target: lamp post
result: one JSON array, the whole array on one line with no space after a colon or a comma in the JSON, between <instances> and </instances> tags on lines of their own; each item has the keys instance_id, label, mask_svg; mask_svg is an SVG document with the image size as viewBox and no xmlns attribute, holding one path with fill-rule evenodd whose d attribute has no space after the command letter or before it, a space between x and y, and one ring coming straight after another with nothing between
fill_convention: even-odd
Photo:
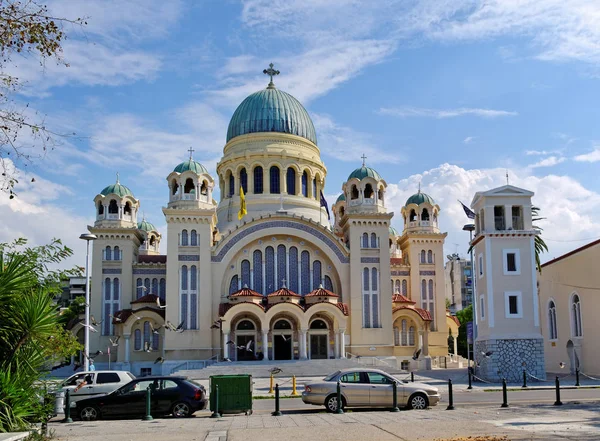
<instances>
[{"instance_id":1,"label":"lamp post","mask_svg":"<svg viewBox=\"0 0 600 441\"><path fill-rule=\"evenodd\" d=\"M83 233L79 238L86 241L86 253L85 276L86 280L85 289L85 312L84 347L84 371L89 371L89 354L90 310L90 291L89 268L89 250L90 242L97 239L96 235L88 233Z\"/></svg>"},{"instance_id":2,"label":"lamp post","mask_svg":"<svg viewBox=\"0 0 600 441\"><path fill-rule=\"evenodd\" d=\"M475 276L475 272L473 256L473 249L471 249L470 252L471 281L472 294L471 301L473 313L473 343L477 333L477 315L476 311L477 305L477 295L475 283L476 278ZM473 238L473 231L475 231L475 224L465 224L463 227L463 231L469 231L470 235L469 244L470 246ZM470 346L467 340L468 359L468 363L470 363ZM474 348L474 342L472 347ZM473 359L475 358L473 355ZM474 356L474 349L473 353Z\"/></svg>"}]
</instances>

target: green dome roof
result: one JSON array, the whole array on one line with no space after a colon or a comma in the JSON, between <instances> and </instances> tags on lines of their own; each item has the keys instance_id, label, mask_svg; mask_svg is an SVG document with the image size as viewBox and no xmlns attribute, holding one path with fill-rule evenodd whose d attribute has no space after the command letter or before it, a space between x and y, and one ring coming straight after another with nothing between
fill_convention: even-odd
<instances>
[{"instance_id":1,"label":"green dome roof","mask_svg":"<svg viewBox=\"0 0 600 441\"><path fill-rule=\"evenodd\" d=\"M182 173L190 170L197 174L208 173L207 169L201 164L193 159L188 160L181 163L175 167L174 172Z\"/></svg>"},{"instance_id":2,"label":"green dome roof","mask_svg":"<svg viewBox=\"0 0 600 441\"><path fill-rule=\"evenodd\" d=\"M236 137L250 133L271 132L286 133L299 136L317 144L316 132L312 121L308 113L299 101L288 93L281 91L271 85L267 88L254 93L247 97L236 109L230 121L227 133L227 142Z\"/></svg>"},{"instance_id":3,"label":"green dome roof","mask_svg":"<svg viewBox=\"0 0 600 441\"><path fill-rule=\"evenodd\" d=\"M419 192L413 195L407 199L405 206L406 206L410 204L415 204L419 205L425 202L426 202L432 205L436 205L433 199L428 195L419 191Z\"/></svg>"},{"instance_id":4,"label":"green dome roof","mask_svg":"<svg viewBox=\"0 0 600 441\"><path fill-rule=\"evenodd\" d=\"M341 201L345 201L346 199L345 195L343 193L339 195L336 201L336 203L340 202Z\"/></svg>"},{"instance_id":5,"label":"green dome roof","mask_svg":"<svg viewBox=\"0 0 600 441\"><path fill-rule=\"evenodd\" d=\"M364 165L361 167L356 169L349 175L348 180L355 178L361 180L366 177L370 177L376 180L380 180L382 179L378 172L372 168Z\"/></svg>"},{"instance_id":6,"label":"green dome roof","mask_svg":"<svg viewBox=\"0 0 600 441\"><path fill-rule=\"evenodd\" d=\"M108 186L104 188L101 192L101 194L105 196L113 193L120 197L129 196L134 197L134 196L130 189L127 187L121 184L117 181L116 183Z\"/></svg>"},{"instance_id":7,"label":"green dome roof","mask_svg":"<svg viewBox=\"0 0 600 441\"><path fill-rule=\"evenodd\" d=\"M144 219L140 222L138 222L138 229L141 230L149 232L152 231L158 231L155 226L151 223Z\"/></svg>"},{"instance_id":8,"label":"green dome roof","mask_svg":"<svg viewBox=\"0 0 600 441\"><path fill-rule=\"evenodd\" d=\"M389 232L390 236L398 236L400 235L398 231L392 226L389 227Z\"/></svg>"}]
</instances>

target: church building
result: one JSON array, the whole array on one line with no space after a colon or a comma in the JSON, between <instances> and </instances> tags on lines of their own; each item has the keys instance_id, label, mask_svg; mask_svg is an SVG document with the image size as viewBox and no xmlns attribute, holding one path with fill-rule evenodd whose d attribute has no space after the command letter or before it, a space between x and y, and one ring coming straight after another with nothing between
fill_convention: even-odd
<instances>
[{"instance_id":1,"label":"church building","mask_svg":"<svg viewBox=\"0 0 600 441\"><path fill-rule=\"evenodd\" d=\"M191 155L181 164L175 164L164 185L167 245L160 254L161 235L150 221L159 217L158 212L147 218L140 216L141 201L121 181L105 187L94 199L96 221L88 230L97 236L92 253L91 312L99 326L90 336L91 353L101 350L106 354L95 359L98 368L106 367L109 356L113 368L127 369L135 373L171 374L180 366L203 360L273 360L343 358L351 356L397 357L398 366L425 367L430 356L447 356L449 335L458 336L458 323L446 312L443 246L446 234L439 230L440 208L432 198L419 190L401 207L391 207L386 199L387 181L363 161L361 166L349 172L347 180L339 184L341 194L329 212L323 193L327 177L312 119L299 101L274 86L273 76L279 73L272 66L264 71L272 78L267 87L248 96L235 110L228 127L225 146L214 177ZM403 216L401 233L390 225L395 211ZM212 196L217 184L220 190L218 200ZM162 356L164 363L153 363Z\"/></svg>"}]
</instances>

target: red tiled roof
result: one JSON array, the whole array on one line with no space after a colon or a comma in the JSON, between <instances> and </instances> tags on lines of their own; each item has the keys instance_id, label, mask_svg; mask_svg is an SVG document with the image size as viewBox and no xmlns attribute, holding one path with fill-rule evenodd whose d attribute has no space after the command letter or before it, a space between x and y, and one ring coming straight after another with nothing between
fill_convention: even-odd
<instances>
[{"instance_id":1,"label":"red tiled roof","mask_svg":"<svg viewBox=\"0 0 600 441\"><path fill-rule=\"evenodd\" d=\"M231 297L263 297L263 295L257 292L250 289L245 285L243 288L237 291L230 295L228 296Z\"/></svg>"},{"instance_id":2,"label":"red tiled roof","mask_svg":"<svg viewBox=\"0 0 600 441\"><path fill-rule=\"evenodd\" d=\"M133 309L123 309L114 313L114 317L111 324L121 324L127 321L127 320L133 313ZM164 320L165 314L165 310L146 306L135 310L135 313L138 314L144 311L149 311L154 312L160 315ZM121 320L115 320L119 318Z\"/></svg>"},{"instance_id":3,"label":"red tiled roof","mask_svg":"<svg viewBox=\"0 0 600 441\"><path fill-rule=\"evenodd\" d=\"M243 302L239 303L221 303L219 306L219 316L222 317L232 308L239 305L254 305L258 307L264 311L266 311L272 307L279 305L279 303L275 305L268 305L266 308L262 305L257 303L251 302ZM287 303L293 305L294 305L304 311L308 310L311 307L318 304L325 303L329 304L340 309L344 315L349 316L349 309L348 305L344 303L340 303L334 304L327 302L318 302L303 306L299 304L295 303Z\"/></svg>"},{"instance_id":4,"label":"red tiled roof","mask_svg":"<svg viewBox=\"0 0 600 441\"><path fill-rule=\"evenodd\" d=\"M414 311L425 321L432 321L431 315L430 315L429 311L419 308L415 308L411 306L403 305L392 308L394 313L395 312L399 310L406 309Z\"/></svg>"},{"instance_id":5,"label":"red tiled roof","mask_svg":"<svg viewBox=\"0 0 600 441\"><path fill-rule=\"evenodd\" d=\"M416 303L405 296L401 294L394 294L392 298L392 301L395 303L403 303L416 304Z\"/></svg>"},{"instance_id":6,"label":"red tiled roof","mask_svg":"<svg viewBox=\"0 0 600 441\"><path fill-rule=\"evenodd\" d=\"M153 303L155 304L158 297L157 295L153 294L147 294L143 296L129 303L132 303L130 304L145 303Z\"/></svg>"},{"instance_id":7,"label":"red tiled roof","mask_svg":"<svg viewBox=\"0 0 600 441\"><path fill-rule=\"evenodd\" d=\"M460 326L460 322L458 318L455 316L453 316L449 310L446 310L446 316L450 318L459 326Z\"/></svg>"},{"instance_id":8,"label":"red tiled roof","mask_svg":"<svg viewBox=\"0 0 600 441\"><path fill-rule=\"evenodd\" d=\"M301 297L300 295L290 290L287 287L283 287L276 291L267 295L267 297L275 297L279 296L286 297Z\"/></svg>"},{"instance_id":9,"label":"red tiled roof","mask_svg":"<svg viewBox=\"0 0 600 441\"><path fill-rule=\"evenodd\" d=\"M325 289L321 286L318 286L320 287L305 295L305 297L334 297L338 298L339 296L331 291Z\"/></svg>"},{"instance_id":10,"label":"red tiled roof","mask_svg":"<svg viewBox=\"0 0 600 441\"><path fill-rule=\"evenodd\" d=\"M231 308L240 305L254 305L265 311L265 308L260 304L252 302L241 302L239 303L221 303L219 306L219 316L221 317L225 315Z\"/></svg>"},{"instance_id":11,"label":"red tiled roof","mask_svg":"<svg viewBox=\"0 0 600 441\"><path fill-rule=\"evenodd\" d=\"M576 249L551 260L541 265L542 268L555 263L571 256L585 250L586 249L594 246L600 244L600 239L594 241L580 247Z\"/></svg>"},{"instance_id":12,"label":"red tiled roof","mask_svg":"<svg viewBox=\"0 0 600 441\"><path fill-rule=\"evenodd\" d=\"M402 265L402 258L390 258L390 264L393 265Z\"/></svg>"},{"instance_id":13,"label":"red tiled roof","mask_svg":"<svg viewBox=\"0 0 600 441\"><path fill-rule=\"evenodd\" d=\"M138 258L138 263L166 263L167 259L167 255L139 255Z\"/></svg>"},{"instance_id":14,"label":"red tiled roof","mask_svg":"<svg viewBox=\"0 0 600 441\"><path fill-rule=\"evenodd\" d=\"M349 316L349 308L347 304L345 303L337 303L336 305L342 312L345 316Z\"/></svg>"}]
</instances>

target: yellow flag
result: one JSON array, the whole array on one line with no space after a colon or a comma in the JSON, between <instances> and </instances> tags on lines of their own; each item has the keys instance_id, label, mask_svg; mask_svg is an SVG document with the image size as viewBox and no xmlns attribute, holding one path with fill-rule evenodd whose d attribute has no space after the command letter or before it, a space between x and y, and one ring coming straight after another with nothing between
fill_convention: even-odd
<instances>
[{"instance_id":1,"label":"yellow flag","mask_svg":"<svg viewBox=\"0 0 600 441\"><path fill-rule=\"evenodd\" d=\"M240 186L240 208L238 214L238 219L241 220L247 213L245 197L244 193L243 188L244 187Z\"/></svg>"}]
</instances>

